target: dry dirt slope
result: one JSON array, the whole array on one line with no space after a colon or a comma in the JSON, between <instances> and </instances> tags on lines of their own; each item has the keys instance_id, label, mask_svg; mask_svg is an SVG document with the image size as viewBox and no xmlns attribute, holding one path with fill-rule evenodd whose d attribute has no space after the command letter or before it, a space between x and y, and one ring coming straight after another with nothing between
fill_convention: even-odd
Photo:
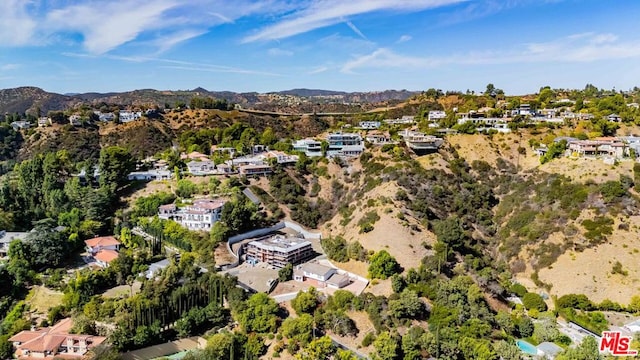
<instances>
[{"instance_id":1,"label":"dry dirt slope","mask_svg":"<svg viewBox=\"0 0 640 360\"><path fill-rule=\"evenodd\" d=\"M640 263L637 259L640 255L640 217L632 216L623 220L628 226L628 230L619 229L620 219L616 219L613 233L605 244L580 252L569 250L559 257L557 261L547 268L540 270L539 277L541 281L552 285L550 293L559 296L571 293L583 293L596 302L608 299L624 304L628 304L632 296L640 294ZM495 166L500 158L512 162L518 158L521 172L534 171L564 175L575 181L601 183L612 180L618 180L622 174L633 178L633 161L623 161L615 165L609 165L597 159L579 159L561 158L540 166L538 157L532 152L528 144L529 135L525 132L522 137L512 134L500 134L489 137L481 135L461 135L450 137L448 140L461 156L470 163L474 160L483 160ZM536 287L529 278L532 273L530 268L526 272L518 275L518 280L532 289ZM613 274L612 269L618 260L628 275ZM553 234L547 242L561 242L566 240L560 234ZM586 211L575 223L594 216L592 212ZM526 148L526 155L517 156L518 145ZM526 257L524 250L520 256Z\"/></svg>"}]
</instances>

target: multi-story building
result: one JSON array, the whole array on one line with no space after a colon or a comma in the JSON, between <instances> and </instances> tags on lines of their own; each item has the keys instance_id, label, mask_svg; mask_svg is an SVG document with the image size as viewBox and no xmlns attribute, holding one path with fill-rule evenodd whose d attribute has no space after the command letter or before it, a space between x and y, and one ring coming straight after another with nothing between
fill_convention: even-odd
<instances>
[{"instance_id":1,"label":"multi-story building","mask_svg":"<svg viewBox=\"0 0 640 360\"><path fill-rule=\"evenodd\" d=\"M179 208L174 204L160 205L158 217L162 219L167 219L175 221L190 230L201 231L210 231L214 224L221 219L222 208L227 201L222 200L200 199L194 201L192 204L185 207Z\"/></svg>"},{"instance_id":2,"label":"multi-story building","mask_svg":"<svg viewBox=\"0 0 640 360\"><path fill-rule=\"evenodd\" d=\"M297 140L293 145L293 150L303 152L309 157L318 156L322 156L322 146L321 142L316 140L307 138L308 139Z\"/></svg>"},{"instance_id":3,"label":"multi-story building","mask_svg":"<svg viewBox=\"0 0 640 360\"><path fill-rule=\"evenodd\" d=\"M431 122L437 122L440 120L445 119L447 115L446 115L445 111L437 110L433 110L428 112L428 121Z\"/></svg>"},{"instance_id":4,"label":"multi-story building","mask_svg":"<svg viewBox=\"0 0 640 360\"><path fill-rule=\"evenodd\" d=\"M252 241L245 245L245 252L247 261L252 262L264 262L270 265L281 269L289 263L296 264L305 261L314 255L311 242L297 237L285 237L281 235L278 235L264 239Z\"/></svg>"},{"instance_id":5,"label":"multi-story building","mask_svg":"<svg viewBox=\"0 0 640 360\"><path fill-rule=\"evenodd\" d=\"M347 157L360 155L364 150L362 138L359 134L353 133L348 133L336 132L328 135L327 140L329 144L327 152L327 156L331 157L336 156L340 156Z\"/></svg>"}]
</instances>

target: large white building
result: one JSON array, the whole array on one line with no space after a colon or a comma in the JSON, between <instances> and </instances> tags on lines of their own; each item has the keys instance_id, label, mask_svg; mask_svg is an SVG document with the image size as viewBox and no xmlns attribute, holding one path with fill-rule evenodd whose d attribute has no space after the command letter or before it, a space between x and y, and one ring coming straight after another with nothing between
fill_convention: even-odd
<instances>
[{"instance_id":1,"label":"large white building","mask_svg":"<svg viewBox=\"0 0 640 360\"><path fill-rule=\"evenodd\" d=\"M190 205L180 208L174 204L160 205L158 217L162 219L167 219L175 221L179 223L184 227L190 230L199 231L209 231L213 226L221 217L222 208L227 201L222 200L200 199L195 201Z\"/></svg>"},{"instance_id":2,"label":"large white building","mask_svg":"<svg viewBox=\"0 0 640 360\"><path fill-rule=\"evenodd\" d=\"M440 120L445 119L447 115L446 115L445 111L437 110L432 110L434 111L429 111L428 116L428 121L431 122L436 122Z\"/></svg>"},{"instance_id":3,"label":"large white building","mask_svg":"<svg viewBox=\"0 0 640 360\"><path fill-rule=\"evenodd\" d=\"M331 157L336 156L346 157L359 156L364 150L363 138L358 133L351 133L335 132L337 133L332 133L327 136L328 147L327 156Z\"/></svg>"},{"instance_id":4,"label":"large white building","mask_svg":"<svg viewBox=\"0 0 640 360\"><path fill-rule=\"evenodd\" d=\"M293 145L293 150L303 152L309 157L318 156L322 156L322 146L321 142L316 140L307 138L308 139L303 139L296 141Z\"/></svg>"}]
</instances>

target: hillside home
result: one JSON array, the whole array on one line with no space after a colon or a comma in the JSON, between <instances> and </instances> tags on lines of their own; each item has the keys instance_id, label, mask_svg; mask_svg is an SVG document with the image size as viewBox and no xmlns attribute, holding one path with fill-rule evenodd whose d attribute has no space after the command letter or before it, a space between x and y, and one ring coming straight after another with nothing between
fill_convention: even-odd
<instances>
[{"instance_id":1,"label":"hillside home","mask_svg":"<svg viewBox=\"0 0 640 360\"><path fill-rule=\"evenodd\" d=\"M268 264L277 268L283 268L289 263L296 264L306 260L313 256L314 253L311 242L298 237L285 237L281 235L277 235L272 237L252 241L244 245L244 251L247 261L252 263L263 262Z\"/></svg>"},{"instance_id":2,"label":"hillside home","mask_svg":"<svg viewBox=\"0 0 640 360\"><path fill-rule=\"evenodd\" d=\"M103 237L98 237L91 239L85 241L86 249L89 254L95 259L98 266L105 268L114 260L118 258L119 254L118 252L121 244L114 236L105 236Z\"/></svg>"},{"instance_id":3,"label":"hillside home","mask_svg":"<svg viewBox=\"0 0 640 360\"><path fill-rule=\"evenodd\" d=\"M208 199L195 200L191 205L179 208L174 204L161 205L159 208L158 218L176 221L184 227L190 230L203 231L210 231L214 224L221 219L222 208L227 201L218 199L214 200Z\"/></svg>"},{"instance_id":4,"label":"hillside home","mask_svg":"<svg viewBox=\"0 0 640 360\"><path fill-rule=\"evenodd\" d=\"M193 160L186 164L189 172L189 173L195 176L199 176L217 174L216 165L213 161L209 160L201 161Z\"/></svg>"},{"instance_id":5,"label":"hillside home","mask_svg":"<svg viewBox=\"0 0 640 360\"><path fill-rule=\"evenodd\" d=\"M441 120L446 118L447 115L446 115L445 111L437 110L433 110L428 112L428 121L431 122L437 122Z\"/></svg>"},{"instance_id":6,"label":"hillside home","mask_svg":"<svg viewBox=\"0 0 640 360\"><path fill-rule=\"evenodd\" d=\"M98 116L99 121L103 122L107 122L114 121L115 119L115 114L111 112L107 113L103 113L99 111L94 111L94 114Z\"/></svg>"},{"instance_id":7,"label":"hillside home","mask_svg":"<svg viewBox=\"0 0 640 360\"><path fill-rule=\"evenodd\" d=\"M365 140L370 143L374 145L383 145L392 142L390 134L387 132L383 132L377 131L375 132L371 132L366 135Z\"/></svg>"},{"instance_id":8,"label":"hillside home","mask_svg":"<svg viewBox=\"0 0 640 360\"><path fill-rule=\"evenodd\" d=\"M589 156L593 157L598 156L606 156L614 158L621 158L625 156L627 145L616 138L608 137L606 138L597 138L593 140L583 140L573 141L568 144L569 151L579 156Z\"/></svg>"},{"instance_id":9,"label":"hillside home","mask_svg":"<svg viewBox=\"0 0 640 360\"><path fill-rule=\"evenodd\" d=\"M364 149L362 142L362 138L360 134L354 133L350 133L336 132L334 133L330 133L327 137L328 147L327 156L333 156L337 155L339 156L343 155L348 156L343 153L343 149L347 148L349 152L353 152L361 148L360 154Z\"/></svg>"},{"instance_id":10,"label":"hillside home","mask_svg":"<svg viewBox=\"0 0 640 360\"><path fill-rule=\"evenodd\" d=\"M53 123L52 122L51 118L47 117L40 117L38 120L37 125L38 123L38 127L44 127L49 126Z\"/></svg>"},{"instance_id":11,"label":"hillside home","mask_svg":"<svg viewBox=\"0 0 640 360\"><path fill-rule=\"evenodd\" d=\"M31 127L31 123L30 123L26 121L23 120L19 121L15 121L11 123L11 125L15 131L28 129Z\"/></svg>"},{"instance_id":12,"label":"hillside home","mask_svg":"<svg viewBox=\"0 0 640 360\"><path fill-rule=\"evenodd\" d=\"M321 142L313 139L308 138L295 141L292 146L294 151L304 152L306 156L311 157L318 156L322 156L322 146Z\"/></svg>"},{"instance_id":13,"label":"hillside home","mask_svg":"<svg viewBox=\"0 0 640 360\"><path fill-rule=\"evenodd\" d=\"M148 279L152 279L157 276L159 272L160 272L166 268L170 265L170 261L169 259L165 259L160 261L150 264L148 269L147 270L144 274L144 276Z\"/></svg>"},{"instance_id":14,"label":"hillside home","mask_svg":"<svg viewBox=\"0 0 640 360\"><path fill-rule=\"evenodd\" d=\"M387 119L383 120L386 124L395 125L401 125L414 124L415 122L415 117L413 116L408 116L406 115L401 118L391 119Z\"/></svg>"},{"instance_id":15,"label":"hillside home","mask_svg":"<svg viewBox=\"0 0 640 360\"><path fill-rule=\"evenodd\" d=\"M264 153L259 155L259 157L268 163L271 159L275 159L278 164L289 164L298 162L299 156L297 155L290 155L282 151L268 151Z\"/></svg>"},{"instance_id":16,"label":"hillside home","mask_svg":"<svg viewBox=\"0 0 640 360\"><path fill-rule=\"evenodd\" d=\"M350 284L350 280L348 276L340 274L339 275L336 269L316 263L306 263L294 269L294 275L293 277L295 281L303 282L304 281L311 282L314 286L319 288L330 287L337 289L342 288Z\"/></svg>"},{"instance_id":17,"label":"hillside home","mask_svg":"<svg viewBox=\"0 0 640 360\"><path fill-rule=\"evenodd\" d=\"M196 151L194 151L187 154L186 153L182 153L180 157L183 160L189 160L204 161L208 161L209 157L206 155Z\"/></svg>"},{"instance_id":18,"label":"hillside home","mask_svg":"<svg viewBox=\"0 0 640 360\"><path fill-rule=\"evenodd\" d=\"M63 359L76 360L84 359L87 352L93 348L103 343L106 339L105 337L70 333L73 323L71 318L67 318L58 322L55 326L43 328L35 330L26 330L20 332L9 339L15 349L15 357L20 360L46 359L44 360Z\"/></svg>"},{"instance_id":19,"label":"hillside home","mask_svg":"<svg viewBox=\"0 0 640 360\"><path fill-rule=\"evenodd\" d=\"M4 230L0 230L0 259L7 257L10 245L11 242L16 241L24 241L29 233L30 232L8 232Z\"/></svg>"},{"instance_id":20,"label":"hillside home","mask_svg":"<svg viewBox=\"0 0 640 360\"><path fill-rule=\"evenodd\" d=\"M80 115L76 114L69 116L69 121L70 125L75 126L81 126L82 124L82 120Z\"/></svg>"},{"instance_id":21,"label":"hillside home","mask_svg":"<svg viewBox=\"0 0 640 360\"><path fill-rule=\"evenodd\" d=\"M169 180L173 177L173 173L168 170L161 170L151 169L153 170L139 171L132 172L127 175L127 179L130 181L143 181L164 180Z\"/></svg>"},{"instance_id":22,"label":"hillside home","mask_svg":"<svg viewBox=\"0 0 640 360\"><path fill-rule=\"evenodd\" d=\"M140 111L135 112L131 111L120 111L119 114L119 121L122 123L127 123L136 120L140 119L142 116L142 112Z\"/></svg>"},{"instance_id":23,"label":"hillside home","mask_svg":"<svg viewBox=\"0 0 640 360\"><path fill-rule=\"evenodd\" d=\"M264 164L249 164L245 165L242 165L238 167L238 169L240 174L249 176L252 175L266 175L272 173L273 171L270 165Z\"/></svg>"},{"instance_id":24,"label":"hillside home","mask_svg":"<svg viewBox=\"0 0 640 360\"><path fill-rule=\"evenodd\" d=\"M359 128L367 130L373 130L378 129L381 125L382 124L378 121L362 121L360 122L359 123Z\"/></svg>"},{"instance_id":25,"label":"hillside home","mask_svg":"<svg viewBox=\"0 0 640 360\"><path fill-rule=\"evenodd\" d=\"M236 149L232 147L219 147L216 145L212 145L210 150L212 155L223 155L228 154L231 158L235 157L236 151Z\"/></svg>"},{"instance_id":26,"label":"hillside home","mask_svg":"<svg viewBox=\"0 0 640 360\"><path fill-rule=\"evenodd\" d=\"M613 113L607 116L607 120L610 122L615 122L617 123L621 121L622 120L620 116L616 114Z\"/></svg>"}]
</instances>

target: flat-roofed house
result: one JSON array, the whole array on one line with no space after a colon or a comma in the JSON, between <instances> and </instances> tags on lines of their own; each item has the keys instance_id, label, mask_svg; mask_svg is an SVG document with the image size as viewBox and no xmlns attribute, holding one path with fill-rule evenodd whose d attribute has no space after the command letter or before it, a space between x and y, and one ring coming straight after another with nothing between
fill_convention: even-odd
<instances>
[{"instance_id":1,"label":"flat-roofed house","mask_svg":"<svg viewBox=\"0 0 640 360\"><path fill-rule=\"evenodd\" d=\"M11 242L16 241L24 241L29 233L30 232L8 232L4 230L0 230L0 259L8 256L9 247Z\"/></svg>"},{"instance_id":2,"label":"flat-roofed house","mask_svg":"<svg viewBox=\"0 0 640 360\"><path fill-rule=\"evenodd\" d=\"M329 287L337 289L343 288L351 283L350 278L345 274L339 274L337 269L313 262L309 262L297 267L294 271L294 280L299 282L306 281L311 283L315 286L320 288Z\"/></svg>"},{"instance_id":3,"label":"flat-roofed house","mask_svg":"<svg viewBox=\"0 0 640 360\"><path fill-rule=\"evenodd\" d=\"M252 241L245 245L245 252L247 261L251 261L264 262L281 269L289 263L296 264L301 262L309 258L314 254L311 242L297 237L286 237L277 235L270 238Z\"/></svg>"}]
</instances>

